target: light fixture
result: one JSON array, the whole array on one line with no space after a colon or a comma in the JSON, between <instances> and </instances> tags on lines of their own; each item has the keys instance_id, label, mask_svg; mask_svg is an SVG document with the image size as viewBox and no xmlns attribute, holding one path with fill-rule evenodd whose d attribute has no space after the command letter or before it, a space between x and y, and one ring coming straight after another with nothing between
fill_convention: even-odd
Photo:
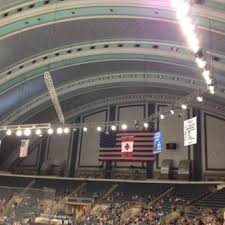
<instances>
[{"instance_id":1,"label":"light fixture","mask_svg":"<svg viewBox=\"0 0 225 225\"><path fill-rule=\"evenodd\" d=\"M196 62L199 68L203 69L206 65L206 61L201 58L197 57L196 60Z\"/></svg>"},{"instance_id":2,"label":"light fixture","mask_svg":"<svg viewBox=\"0 0 225 225\"><path fill-rule=\"evenodd\" d=\"M16 132L16 136L22 136L22 131L21 130L17 130Z\"/></svg>"},{"instance_id":3,"label":"light fixture","mask_svg":"<svg viewBox=\"0 0 225 225\"><path fill-rule=\"evenodd\" d=\"M127 128L127 124L122 124L121 128L123 129L121 130L126 130Z\"/></svg>"},{"instance_id":4,"label":"light fixture","mask_svg":"<svg viewBox=\"0 0 225 225\"><path fill-rule=\"evenodd\" d=\"M60 127L58 128L57 129L57 134L62 134L63 133L63 129Z\"/></svg>"},{"instance_id":5,"label":"light fixture","mask_svg":"<svg viewBox=\"0 0 225 225\"><path fill-rule=\"evenodd\" d=\"M210 76L210 71L208 70L204 70L202 74L204 78L207 85L208 85L212 84L212 80Z\"/></svg>"},{"instance_id":6,"label":"light fixture","mask_svg":"<svg viewBox=\"0 0 225 225\"><path fill-rule=\"evenodd\" d=\"M6 135L10 136L12 133L12 131L10 129L6 131Z\"/></svg>"},{"instance_id":7,"label":"light fixture","mask_svg":"<svg viewBox=\"0 0 225 225\"><path fill-rule=\"evenodd\" d=\"M112 125L111 128L112 131L116 131L117 127L114 125Z\"/></svg>"},{"instance_id":8,"label":"light fixture","mask_svg":"<svg viewBox=\"0 0 225 225\"><path fill-rule=\"evenodd\" d=\"M146 122L144 122L144 128L148 128L149 124Z\"/></svg>"},{"instance_id":9,"label":"light fixture","mask_svg":"<svg viewBox=\"0 0 225 225\"><path fill-rule=\"evenodd\" d=\"M198 102L203 102L203 97L201 96L199 96L196 98Z\"/></svg>"},{"instance_id":10,"label":"light fixture","mask_svg":"<svg viewBox=\"0 0 225 225\"><path fill-rule=\"evenodd\" d=\"M174 115L175 113L173 109L170 110L171 115Z\"/></svg>"},{"instance_id":11,"label":"light fixture","mask_svg":"<svg viewBox=\"0 0 225 225\"><path fill-rule=\"evenodd\" d=\"M160 119L164 120L163 119L165 118L164 114L160 114Z\"/></svg>"},{"instance_id":12,"label":"light fixture","mask_svg":"<svg viewBox=\"0 0 225 225\"><path fill-rule=\"evenodd\" d=\"M86 132L87 132L88 128L87 127L83 127L83 131Z\"/></svg>"},{"instance_id":13,"label":"light fixture","mask_svg":"<svg viewBox=\"0 0 225 225\"><path fill-rule=\"evenodd\" d=\"M182 104L181 107L184 111L185 110L187 109L187 105L186 104Z\"/></svg>"},{"instance_id":14,"label":"light fixture","mask_svg":"<svg viewBox=\"0 0 225 225\"><path fill-rule=\"evenodd\" d=\"M25 137L26 136L30 136L31 134L31 130L29 129L25 129L24 132Z\"/></svg>"},{"instance_id":15,"label":"light fixture","mask_svg":"<svg viewBox=\"0 0 225 225\"><path fill-rule=\"evenodd\" d=\"M55 131L51 128L49 128L47 132L49 135L53 134L54 132Z\"/></svg>"},{"instance_id":16,"label":"light fixture","mask_svg":"<svg viewBox=\"0 0 225 225\"><path fill-rule=\"evenodd\" d=\"M40 129L38 129L35 131L36 135L41 135L41 133L42 133Z\"/></svg>"},{"instance_id":17,"label":"light fixture","mask_svg":"<svg viewBox=\"0 0 225 225\"><path fill-rule=\"evenodd\" d=\"M102 130L103 129L99 126L96 128L98 132L101 132Z\"/></svg>"},{"instance_id":18,"label":"light fixture","mask_svg":"<svg viewBox=\"0 0 225 225\"><path fill-rule=\"evenodd\" d=\"M209 85L208 87L211 94L215 94L215 87L213 85Z\"/></svg>"},{"instance_id":19,"label":"light fixture","mask_svg":"<svg viewBox=\"0 0 225 225\"><path fill-rule=\"evenodd\" d=\"M65 127L63 131L64 131L65 134L68 134L70 131L71 130L67 127Z\"/></svg>"}]
</instances>

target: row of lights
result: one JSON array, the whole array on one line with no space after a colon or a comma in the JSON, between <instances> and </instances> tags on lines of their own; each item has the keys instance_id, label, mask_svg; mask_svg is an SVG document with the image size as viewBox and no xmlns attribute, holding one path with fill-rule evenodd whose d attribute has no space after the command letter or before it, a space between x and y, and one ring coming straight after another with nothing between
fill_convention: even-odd
<instances>
[{"instance_id":1,"label":"row of lights","mask_svg":"<svg viewBox=\"0 0 225 225\"><path fill-rule=\"evenodd\" d=\"M66 127L67 128L63 128L59 127L60 128L56 128L56 130L55 130L52 128L47 129L47 133L50 135L54 134L55 131L59 135L63 134L67 134L70 133L70 128ZM32 135L32 130L30 129L26 129L22 130L17 130L15 131L15 135L19 137L24 136L28 136ZM44 131L40 129L36 129L34 133L39 136L42 136L43 132ZM127 130L128 129L128 125L124 123L121 125L121 129L123 130ZM13 133L13 131L9 129L5 131L7 136L11 136ZM110 129L113 131L115 131L117 130L117 126L115 125L111 125ZM97 126L96 130L99 132L100 132L104 129L100 126ZM143 124L144 128L146 128L147 129L149 125L147 122L144 122ZM85 126L81 129L85 132L89 131L87 130L89 129ZM76 128L72 129L75 131L76 131Z\"/></svg>"},{"instance_id":2,"label":"row of lights","mask_svg":"<svg viewBox=\"0 0 225 225\"><path fill-rule=\"evenodd\" d=\"M16 136L18 136L19 137L25 135L23 136L28 136L32 135L32 130L30 129L25 129L23 130L19 129L15 131ZM68 134L70 131L71 130L67 127L63 128L60 127L56 129L57 134L60 134L58 135L65 133L63 134ZM40 129L36 129L35 132L36 135L41 136L42 136L42 132L44 132ZM7 136L11 136L13 133L13 131L9 129L5 131ZM48 134L50 135L54 133L54 132L53 128L49 128L47 131Z\"/></svg>"},{"instance_id":3,"label":"row of lights","mask_svg":"<svg viewBox=\"0 0 225 225\"><path fill-rule=\"evenodd\" d=\"M179 21L184 34L185 34L187 41L188 44L190 48L195 55L195 59L198 66L202 71L202 75L207 85L207 87L210 93L213 94L215 93L215 88L213 84L214 83L210 69L210 67L205 56L204 55L203 51L200 47L199 41L196 34L195 30L196 28L191 19L189 15L190 13L191 4L190 0L171 0L174 8L175 8L178 21Z\"/></svg>"}]
</instances>

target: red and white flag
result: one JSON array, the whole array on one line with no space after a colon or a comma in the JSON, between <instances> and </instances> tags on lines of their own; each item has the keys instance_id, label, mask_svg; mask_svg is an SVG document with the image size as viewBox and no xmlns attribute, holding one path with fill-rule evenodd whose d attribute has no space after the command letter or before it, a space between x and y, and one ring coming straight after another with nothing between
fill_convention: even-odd
<instances>
[{"instance_id":1,"label":"red and white flag","mask_svg":"<svg viewBox=\"0 0 225 225\"><path fill-rule=\"evenodd\" d=\"M134 142L133 143L134 137L132 136L122 136L121 139L122 143L121 141L121 148L122 156L127 157L132 156L133 152L133 148Z\"/></svg>"},{"instance_id":2,"label":"red and white flag","mask_svg":"<svg viewBox=\"0 0 225 225\"><path fill-rule=\"evenodd\" d=\"M28 154L28 152L29 140L21 140L20 153L19 157L21 157L22 158L27 156Z\"/></svg>"}]
</instances>

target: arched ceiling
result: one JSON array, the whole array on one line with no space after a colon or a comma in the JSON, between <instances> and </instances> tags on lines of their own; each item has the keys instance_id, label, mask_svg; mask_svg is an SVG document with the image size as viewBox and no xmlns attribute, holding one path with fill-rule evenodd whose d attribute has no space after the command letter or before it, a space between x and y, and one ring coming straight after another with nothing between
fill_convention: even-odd
<instances>
[{"instance_id":1,"label":"arched ceiling","mask_svg":"<svg viewBox=\"0 0 225 225\"><path fill-rule=\"evenodd\" d=\"M0 0L0 112L0 123L5 124L28 121L48 122L56 117L55 113L44 113L54 111L42 76L45 71L50 71L65 115L71 120L73 110L86 108L93 102L99 103L100 106L117 103L110 100L113 96L117 101L129 101L127 96L140 95L147 96L145 100L151 95L158 96L153 98L157 101L160 96L164 96L169 102L175 98L166 98L169 95L180 97L186 95L196 89L204 89L205 85L199 70L194 62L194 56L186 46L185 39L176 20L175 13L170 6L170 0L141 0L137 1L131 0L124 2L119 0L37 0ZM225 0L207 0L203 5L195 4L192 10L194 19L198 27L198 35L202 46L206 51L212 61L213 69L217 84L215 96L207 96L208 103L203 107L210 109L217 109L220 113L225 111L221 110L225 105L225 20ZM45 121L38 120L41 114L45 115ZM102 105L98 102L105 102Z\"/></svg>"}]
</instances>

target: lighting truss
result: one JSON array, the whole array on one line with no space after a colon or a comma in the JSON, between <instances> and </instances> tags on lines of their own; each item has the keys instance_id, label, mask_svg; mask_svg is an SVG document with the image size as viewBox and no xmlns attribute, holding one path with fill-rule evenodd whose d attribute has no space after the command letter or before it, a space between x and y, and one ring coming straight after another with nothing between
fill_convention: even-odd
<instances>
[{"instance_id":1,"label":"lighting truss","mask_svg":"<svg viewBox=\"0 0 225 225\"><path fill-rule=\"evenodd\" d=\"M45 82L48 89L49 94L52 101L57 114L60 122L64 124L65 122L64 116L60 105L56 91L54 85L50 72L45 72L44 75Z\"/></svg>"}]
</instances>

